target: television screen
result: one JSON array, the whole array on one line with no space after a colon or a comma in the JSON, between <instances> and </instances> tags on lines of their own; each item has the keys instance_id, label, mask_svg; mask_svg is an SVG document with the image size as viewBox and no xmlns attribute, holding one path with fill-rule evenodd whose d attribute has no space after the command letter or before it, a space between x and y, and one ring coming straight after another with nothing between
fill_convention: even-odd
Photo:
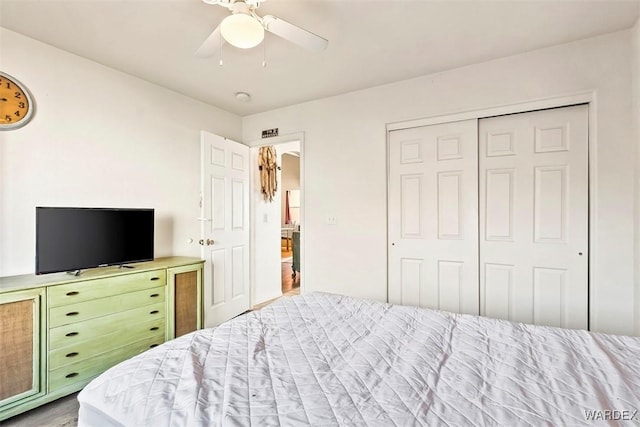
<instances>
[{"instance_id":1,"label":"television screen","mask_svg":"<svg viewBox=\"0 0 640 427\"><path fill-rule=\"evenodd\" d=\"M78 270L102 266L122 264L152 260L154 253L154 209L93 208L36 207L36 274Z\"/></svg>"}]
</instances>

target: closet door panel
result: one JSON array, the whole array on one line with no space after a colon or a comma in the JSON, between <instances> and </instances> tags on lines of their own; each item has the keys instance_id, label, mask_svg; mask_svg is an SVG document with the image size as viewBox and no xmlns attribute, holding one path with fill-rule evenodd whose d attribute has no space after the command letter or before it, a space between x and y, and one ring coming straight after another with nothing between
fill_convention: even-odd
<instances>
[{"instance_id":1,"label":"closet door panel","mask_svg":"<svg viewBox=\"0 0 640 427\"><path fill-rule=\"evenodd\" d=\"M513 317L513 313L510 311L513 307L512 298L513 300L513 265L484 263L483 280L485 285L483 290L481 312L487 316L504 319L509 319Z\"/></svg>"},{"instance_id":2,"label":"closet door panel","mask_svg":"<svg viewBox=\"0 0 640 427\"><path fill-rule=\"evenodd\" d=\"M562 327L587 328L588 263L588 107L583 105L489 118L479 120L480 234L480 260L481 314L516 321ZM510 266L509 287L505 285L505 273L495 266Z\"/></svg>"},{"instance_id":3,"label":"closet door panel","mask_svg":"<svg viewBox=\"0 0 640 427\"><path fill-rule=\"evenodd\" d=\"M478 260L478 242L477 120L464 121L392 131L389 135L389 302L440 309L455 312L477 314L479 309Z\"/></svg>"}]
</instances>

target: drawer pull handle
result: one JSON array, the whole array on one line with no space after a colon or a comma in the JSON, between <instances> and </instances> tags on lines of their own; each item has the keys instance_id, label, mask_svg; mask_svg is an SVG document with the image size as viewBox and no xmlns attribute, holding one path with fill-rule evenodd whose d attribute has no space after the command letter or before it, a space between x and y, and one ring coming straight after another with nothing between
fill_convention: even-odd
<instances>
[{"instance_id":1,"label":"drawer pull handle","mask_svg":"<svg viewBox=\"0 0 640 427\"><path fill-rule=\"evenodd\" d=\"M65 315L67 316L75 316L79 314L79 312L70 312Z\"/></svg>"},{"instance_id":2,"label":"drawer pull handle","mask_svg":"<svg viewBox=\"0 0 640 427\"><path fill-rule=\"evenodd\" d=\"M72 378L75 377L79 375L77 372L73 372L73 373L68 374L64 377L68 378Z\"/></svg>"},{"instance_id":3,"label":"drawer pull handle","mask_svg":"<svg viewBox=\"0 0 640 427\"><path fill-rule=\"evenodd\" d=\"M157 314L160 312L158 310L154 310L149 313L151 314Z\"/></svg>"},{"instance_id":4,"label":"drawer pull handle","mask_svg":"<svg viewBox=\"0 0 640 427\"><path fill-rule=\"evenodd\" d=\"M152 281L156 281L160 279L159 277L151 277L150 280Z\"/></svg>"},{"instance_id":5,"label":"drawer pull handle","mask_svg":"<svg viewBox=\"0 0 640 427\"><path fill-rule=\"evenodd\" d=\"M156 326L151 328L150 327L150 331L154 331L159 330L159 327Z\"/></svg>"},{"instance_id":6,"label":"drawer pull handle","mask_svg":"<svg viewBox=\"0 0 640 427\"><path fill-rule=\"evenodd\" d=\"M155 297L159 297L159 294L157 293L153 294L152 294L149 296L153 298Z\"/></svg>"},{"instance_id":7,"label":"drawer pull handle","mask_svg":"<svg viewBox=\"0 0 640 427\"><path fill-rule=\"evenodd\" d=\"M77 352L73 352L65 355L67 356L65 357L69 358L77 356L79 353Z\"/></svg>"},{"instance_id":8,"label":"drawer pull handle","mask_svg":"<svg viewBox=\"0 0 640 427\"><path fill-rule=\"evenodd\" d=\"M148 347L151 348L153 348L158 346L158 344L152 344Z\"/></svg>"},{"instance_id":9,"label":"drawer pull handle","mask_svg":"<svg viewBox=\"0 0 640 427\"><path fill-rule=\"evenodd\" d=\"M68 333L64 336L71 337L76 336L80 333L76 332L71 332L69 333Z\"/></svg>"},{"instance_id":10,"label":"drawer pull handle","mask_svg":"<svg viewBox=\"0 0 640 427\"><path fill-rule=\"evenodd\" d=\"M67 292L66 295L69 296L74 296L79 294L79 292L77 291L69 291L71 292Z\"/></svg>"}]
</instances>

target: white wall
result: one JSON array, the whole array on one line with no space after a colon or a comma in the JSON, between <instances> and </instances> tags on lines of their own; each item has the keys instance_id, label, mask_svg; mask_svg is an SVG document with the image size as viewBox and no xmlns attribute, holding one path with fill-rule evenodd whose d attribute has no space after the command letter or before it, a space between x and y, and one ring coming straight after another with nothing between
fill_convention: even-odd
<instances>
[{"instance_id":1,"label":"white wall","mask_svg":"<svg viewBox=\"0 0 640 427\"><path fill-rule=\"evenodd\" d=\"M25 127L14 131L0 133L0 276L34 272L35 205L71 206L151 207L156 209L156 233L155 256L183 255L200 257L199 246L187 243L187 239L199 237L199 176L200 130L205 130L237 140L241 140L241 118L152 84L7 30L0 28L0 69L23 81L35 98L37 112L32 122Z\"/></svg>"},{"instance_id":2,"label":"white wall","mask_svg":"<svg viewBox=\"0 0 640 427\"><path fill-rule=\"evenodd\" d=\"M632 55L633 59L632 71L633 97L633 122L635 126L636 140L636 187L635 234L635 305L636 309L635 316L635 334L640 336L640 19L638 19L633 30L633 51Z\"/></svg>"},{"instance_id":3,"label":"white wall","mask_svg":"<svg viewBox=\"0 0 640 427\"><path fill-rule=\"evenodd\" d=\"M258 139L261 129L279 127L281 134L304 131L305 135L305 166L303 179L305 183L305 291L319 290L382 300L387 299L386 182L386 141L385 124L394 122L488 108L595 89L597 97L594 140L597 144L595 185L597 194L594 223L597 235L592 243L596 254L595 277L591 277L591 325L593 330L629 334L633 333L634 303L634 173L636 166L635 149L638 137L633 131L631 80L632 31L624 31L595 38L531 52L410 80L245 117L243 121L243 140L248 141ZM330 215L337 218L337 225L328 225L325 218Z\"/></svg>"}]
</instances>

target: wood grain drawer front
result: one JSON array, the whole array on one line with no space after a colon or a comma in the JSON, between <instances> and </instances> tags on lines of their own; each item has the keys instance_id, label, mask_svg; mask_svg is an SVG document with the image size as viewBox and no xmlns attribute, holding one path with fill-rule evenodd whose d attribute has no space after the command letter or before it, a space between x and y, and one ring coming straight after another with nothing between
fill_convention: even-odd
<instances>
[{"instance_id":1,"label":"wood grain drawer front","mask_svg":"<svg viewBox=\"0 0 640 427\"><path fill-rule=\"evenodd\" d=\"M50 329L49 334L49 349L53 350L69 346L75 344L79 344L98 337L107 335L115 331L126 331L128 334L128 328L133 324L165 319L165 302L157 302L159 303L144 306L123 312L115 313L97 318L91 319L84 322L68 324Z\"/></svg>"},{"instance_id":2,"label":"wood grain drawer front","mask_svg":"<svg viewBox=\"0 0 640 427\"><path fill-rule=\"evenodd\" d=\"M48 291L48 303L49 307L55 307L87 301L99 298L161 286L166 286L166 270L156 270L137 273L127 274L105 278L76 282L50 287Z\"/></svg>"},{"instance_id":3,"label":"wood grain drawer front","mask_svg":"<svg viewBox=\"0 0 640 427\"><path fill-rule=\"evenodd\" d=\"M49 327L52 328L68 324L77 323L115 313L129 310L143 306L165 301L165 287L157 287L129 293L111 296L63 306L51 308L49 311Z\"/></svg>"},{"instance_id":4,"label":"wood grain drawer front","mask_svg":"<svg viewBox=\"0 0 640 427\"><path fill-rule=\"evenodd\" d=\"M49 370L53 370L91 358L114 348L124 347L130 343L148 339L155 340L159 338L164 342L165 321L163 317L150 322L140 323L131 323L126 331L120 330L115 330L110 334L99 336L89 340L53 350L49 352Z\"/></svg>"},{"instance_id":5,"label":"wood grain drawer front","mask_svg":"<svg viewBox=\"0 0 640 427\"><path fill-rule=\"evenodd\" d=\"M57 369L49 371L49 392L61 389L75 384L79 386L113 366L142 352L161 344L164 339L164 332L155 337L135 342L124 347L114 349L91 358Z\"/></svg>"}]
</instances>

